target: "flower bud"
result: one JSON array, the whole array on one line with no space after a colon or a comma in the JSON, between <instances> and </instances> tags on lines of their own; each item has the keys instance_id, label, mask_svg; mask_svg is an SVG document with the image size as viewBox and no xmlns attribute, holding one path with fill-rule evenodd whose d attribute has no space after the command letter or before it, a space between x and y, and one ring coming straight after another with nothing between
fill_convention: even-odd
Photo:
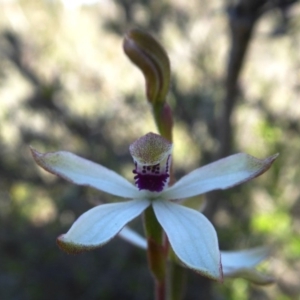
<instances>
[{"instance_id":1,"label":"flower bud","mask_svg":"<svg viewBox=\"0 0 300 300\"><path fill-rule=\"evenodd\" d=\"M170 81L170 63L167 54L162 46L149 34L137 29L135 29L128 32L125 36L123 44L124 51L131 61L141 70L145 77L146 87L146 93L148 101L154 105L159 103L163 103L169 89Z\"/></svg>"}]
</instances>

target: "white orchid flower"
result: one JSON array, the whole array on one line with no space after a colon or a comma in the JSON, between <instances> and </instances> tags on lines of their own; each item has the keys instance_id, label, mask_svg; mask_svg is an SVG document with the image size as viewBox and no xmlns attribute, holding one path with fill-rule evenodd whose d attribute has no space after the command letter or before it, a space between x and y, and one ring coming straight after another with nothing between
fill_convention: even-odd
<instances>
[{"instance_id":1,"label":"white orchid flower","mask_svg":"<svg viewBox=\"0 0 300 300\"><path fill-rule=\"evenodd\" d=\"M59 246L64 250L70 253L76 253L102 246L118 234L125 225L144 211L148 206L152 205L156 217L166 234L174 252L184 265L210 278L222 280L222 268L217 236L215 229L208 219L198 211L185 207L179 204L180 199L196 196L213 190L229 188L256 177L266 171L276 159L277 155L261 160L243 153L236 154L220 160L195 170L182 178L172 186L168 187L172 154L172 144L161 136L153 133L148 133L130 145L130 152L133 158L135 166L134 172L135 186L116 173L100 165L68 152L62 151L42 154L32 148L32 153L35 160L42 168L75 184L90 186L97 189L129 200L118 203L102 204L87 211L76 220L68 232L60 236L57 241Z\"/></svg>"},{"instance_id":2,"label":"white orchid flower","mask_svg":"<svg viewBox=\"0 0 300 300\"><path fill-rule=\"evenodd\" d=\"M270 254L270 250L266 247L257 247L255 248L237 251L220 251L223 273L223 278L243 278L253 283L262 285L269 284L275 282L273 277L263 273L256 270L255 267L268 258ZM147 248L147 240L142 236L127 226L126 226L119 232L118 236L132 244L137 247L146 250Z\"/></svg>"}]
</instances>

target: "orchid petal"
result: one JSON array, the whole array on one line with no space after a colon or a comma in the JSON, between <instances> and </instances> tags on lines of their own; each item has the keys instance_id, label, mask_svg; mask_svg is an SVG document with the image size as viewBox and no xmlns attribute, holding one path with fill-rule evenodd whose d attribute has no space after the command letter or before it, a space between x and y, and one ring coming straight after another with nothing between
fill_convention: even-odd
<instances>
[{"instance_id":1,"label":"orchid petal","mask_svg":"<svg viewBox=\"0 0 300 300\"><path fill-rule=\"evenodd\" d=\"M69 253L78 253L96 248L101 246L109 241L129 222L144 211L150 203L148 200L142 199L144 200L133 200L119 203L103 204L91 209L79 217L75 222L67 233L60 236L57 240L58 245L65 251Z\"/></svg>"},{"instance_id":2,"label":"orchid petal","mask_svg":"<svg viewBox=\"0 0 300 300\"><path fill-rule=\"evenodd\" d=\"M118 196L126 198L139 198L139 192L137 188L124 178L116 173L100 165L78 156L72 153L63 151L55 152L51 152L43 154L33 149L31 149L34 159L42 168L75 184L90 186L102 191Z\"/></svg>"},{"instance_id":3,"label":"orchid petal","mask_svg":"<svg viewBox=\"0 0 300 300\"><path fill-rule=\"evenodd\" d=\"M168 201L154 200L152 204L157 219L163 228L167 235L174 252L184 265L210 278L215 279L222 280L222 269L220 259L220 255L217 236L214 228L205 216L194 210Z\"/></svg>"},{"instance_id":4,"label":"orchid petal","mask_svg":"<svg viewBox=\"0 0 300 300\"><path fill-rule=\"evenodd\" d=\"M223 276L226 278L243 278L253 283L262 285L269 284L275 282L273 277L255 270L254 268L261 262L266 259L269 254L269 249L264 247L257 248L239 251L234 251L230 252L226 251L221 251L221 256L223 272ZM147 250L147 242L145 238L130 228L125 226L119 233L118 236L136 246L142 249Z\"/></svg>"},{"instance_id":5,"label":"orchid petal","mask_svg":"<svg viewBox=\"0 0 300 300\"><path fill-rule=\"evenodd\" d=\"M239 251L221 251L222 262L223 270L224 273L230 273L232 269L234 271L241 268L252 268L268 257L270 251L268 248L264 247L258 247L256 248Z\"/></svg>"},{"instance_id":6,"label":"orchid petal","mask_svg":"<svg viewBox=\"0 0 300 300\"><path fill-rule=\"evenodd\" d=\"M118 236L132 244L138 247L143 249L147 249L147 240L142 236L127 226L126 226L119 232Z\"/></svg>"},{"instance_id":7,"label":"orchid petal","mask_svg":"<svg viewBox=\"0 0 300 300\"><path fill-rule=\"evenodd\" d=\"M228 278L242 278L251 282L252 283L259 285L265 285L274 283L275 279L271 276L258 271L254 269L248 268L242 268L244 269L239 269L234 272L234 273L224 275Z\"/></svg>"},{"instance_id":8,"label":"orchid petal","mask_svg":"<svg viewBox=\"0 0 300 300\"><path fill-rule=\"evenodd\" d=\"M225 251L221 251L221 255L224 275L226 277L240 277L248 280L254 283L259 284L269 284L274 282L274 278L265 274L258 272L253 268L269 256L269 249L265 247L259 247L257 248L250 249L239 251L233 251L229 252Z\"/></svg>"},{"instance_id":9,"label":"orchid petal","mask_svg":"<svg viewBox=\"0 0 300 300\"><path fill-rule=\"evenodd\" d=\"M239 153L219 160L193 171L182 178L171 187L162 192L162 197L167 200L185 198L194 196L218 189L226 189L234 186L254 178L265 172L271 165L278 155L279 154L274 155L263 160L258 159L249 155L243 153Z\"/></svg>"}]
</instances>

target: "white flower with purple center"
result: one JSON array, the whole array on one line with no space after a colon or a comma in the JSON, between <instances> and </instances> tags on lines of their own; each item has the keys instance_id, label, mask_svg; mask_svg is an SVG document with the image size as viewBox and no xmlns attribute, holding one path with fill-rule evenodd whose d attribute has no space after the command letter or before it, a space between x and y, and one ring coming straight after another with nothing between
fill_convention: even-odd
<instances>
[{"instance_id":1,"label":"white flower with purple center","mask_svg":"<svg viewBox=\"0 0 300 300\"><path fill-rule=\"evenodd\" d=\"M121 197L129 200L117 203L102 204L87 211L76 220L68 232L57 238L58 245L64 250L70 253L76 253L92 249L103 245L117 235L126 224L139 215L151 204L156 217L166 234L174 252L184 265L204 275L214 279L221 280L222 276L221 258L216 231L210 222L202 213L179 204L183 199L199 195L213 190L229 188L256 177L266 171L276 159L277 155L261 160L243 153L236 154L202 167L191 172L169 187L171 161L172 157L172 144L161 136L153 133L148 133L133 143L130 147L130 152L133 157L135 166L133 171L136 187L120 175L102 166L68 152L62 151L42 154L32 148L32 153L36 162L46 170L75 184L90 186L113 195Z\"/></svg>"}]
</instances>

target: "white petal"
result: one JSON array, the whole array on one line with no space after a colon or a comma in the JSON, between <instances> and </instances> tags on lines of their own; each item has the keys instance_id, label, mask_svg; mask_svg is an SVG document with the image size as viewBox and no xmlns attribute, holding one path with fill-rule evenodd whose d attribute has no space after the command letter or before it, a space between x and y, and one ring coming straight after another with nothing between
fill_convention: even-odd
<instances>
[{"instance_id":1,"label":"white petal","mask_svg":"<svg viewBox=\"0 0 300 300\"><path fill-rule=\"evenodd\" d=\"M143 249L147 249L147 243L146 239L136 232L128 227L129 226L125 226L119 233L118 236L132 244L138 247Z\"/></svg>"},{"instance_id":2,"label":"white petal","mask_svg":"<svg viewBox=\"0 0 300 300\"><path fill-rule=\"evenodd\" d=\"M220 259L220 255L217 236L214 228L205 216L195 210L167 201L156 200L152 202L155 214L159 222L167 234L169 241L175 253L184 265L208 277L215 279L222 280L222 271Z\"/></svg>"},{"instance_id":3,"label":"white petal","mask_svg":"<svg viewBox=\"0 0 300 300\"><path fill-rule=\"evenodd\" d=\"M214 190L221 189L226 189L259 176L269 168L278 155L277 154L268 158L261 160L243 153L239 153L225 158L195 170L183 177L171 187L162 192L162 197L165 199L175 199L191 197Z\"/></svg>"},{"instance_id":4,"label":"white petal","mask_svg":"<svg viewBox=\"0 0 300 300\"><path fill-rule=\"evenodd\" d=\"M150 203L149 200L134 200L120 203L104 204L91 209L79 217L75 222L67 233L59 237L57 242L60 247L67 252L76 253L95 248L100 246L106 243L110 240L131 220L143 212Z\"/></svg>"},{"instance_id":5,"label":"white petal","mask_svg":"<svg viewBox=\"0 0 300 300\"><path fill-rule=\"evenodd\" d=\"M274 282L274 278L262 273L255 270L255 266L268 257L270 250L264 247L257 248L239 251L235 251L229 252L225 251L221 251L222 264L224 277L238 277L246 279L254 283L259 284L269 284Z\"/></svg>"},{"instance_id":6,"label":"white petal","mask_svg":"<svg viewBox=\"0 0 300 300\"><path fill-rule=\"evenodd\" d=\"M126 198L139 198L139 192L137 188L117 173L91 161L87 160L69 152L62 151L56 152L52 152L43 154L33 149L31 149L34 159L41 167L50 172L76 184L90 186L114 195Z\"/></svg>"},{"instance_id":7,"label":"white petal","mask_svg":"<svg viewBox=\"0 0 300 300\"><path fill-rule=\"evenodd\" d=\"M260 247L256 248L239 251L221 251L222 264L223 268L224 275L237 270L241 268L252 268L268 257L270 250L267 248L263 247Z\"/></svg>"},{"instance_id":8,"label":"white petal","mask_svg":"<svg viewBox=\"0 0 300 300\"><path fill-rule=\"evenodd\" d=\"M233 278L243 278L256 284L269 284L274 282L274 278L266 274L257 271L253 268L269 256L269 248L259 247L261 248L256 248L247 250L227 252L228 251L221 251L222 264L224 277ZM145 238L133 230L126 226L118 234L121 238L142 249L147 249L147 242Z\"/></svg>"},{"instance_id":9,"label":"white petal","mask_svg":"<svg viewBox=\"0 0 300 300\"><path fill-rule=\"evenodd\" d=\"M254 269L248 268L243 268L245 269L240 269L233 273L227 274L223 276L226 276L228 278L242 278L247 280L254 284L263 285L271 284L275 282L275 278L271 276L258 271Z\"/></svg>"}]
</instances>

